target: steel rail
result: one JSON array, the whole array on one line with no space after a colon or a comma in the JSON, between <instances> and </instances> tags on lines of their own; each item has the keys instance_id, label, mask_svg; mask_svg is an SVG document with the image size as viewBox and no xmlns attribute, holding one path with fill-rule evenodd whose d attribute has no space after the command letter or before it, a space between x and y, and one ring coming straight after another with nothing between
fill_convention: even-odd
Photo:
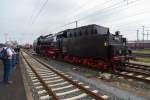
<instances>
[{"instance_id":1,"label":"steel rail","mask_svg":"<svg viewBox=\"0 0 150 100\"><path fill-rule=\"evenodd\" d=\"M129 62L125 64L132 65L141 66L150 68L150 65L138 64Z\"/></svg>"},{"instance_id":2,"label":"steel rail","mask_svg":"<svg viewBox=\"0 0 150 100\"><path fill-rule=\"evenodd\" d=\"M138 71L128 68L127 68L122 71L124 71L132 73L139 74L147 76L150 76L150 73L147 73L142 71Z\"/></svg>"},{"instance_id":3,"label":"steel rail","mask_svg":"<svg viewBox=\"0 0 150 100\"><path fill-rule=\"evenodd\" d=\"M150 82L150 80L145 79L143 78L139 78L137 77L124 74L121 74L120 72L116 72L112 74L118 75L132 79L133 79L144 82L149 84Z\"/></svg>"},{"instance_id":4,"label":"steel rail","mask_svg":"<svg viewBox=\"0 0 150 100\"><path fill-rule=\"evenodd\" d=\"M133 53L132 56L136 57L149 58L150 56L150 54L146 54L138 53Z\"/></svg>"},{"instance_id":5,"label":"steel rail","mask_svg":"<svg viewBox=\"0 0 150 100\"><path fill-rule=\"evenodd\" d=\"M77 87L82 91L86 93L90 96L97 100L106 100L97 94L91 91L80 85L76 82L70 79L57 71L50 67L52 66L48 65L45 63L34 57L30 55L26 52L25 51L23 51L35 60L47 68L60 76L72 84Z\"/></svg>"},{"instance_id":6,"label":"steel rail","mask_svg":"<svg viewBox=\"0 0 150 100\"><path fill-rule=\"evenodd\" d=\"M136 77L138 75L134 76L131 76L123 74L122 74L119 72L109 72L113 74L122 76L128 78L134 79L138 81L141 81L146 83L150 83L150 80L145 79ZM129 73L132 72L138 74L138 72L136 72L124 70L125 71ZM42 63L41 61L36 58L32 56L34 58ZM132 66L132 68L140 68L138 67ZM140 75L145 75L143 74L142 74L139 72ZM49 66L44 63L42 64L44 64L49 67ZM127 64L131 64L133 63L125 63ZM137 66L139 64L133 64L136 65ZM24 52L26 52L28 54L25 50ZM145 65L140 65L143 66ZM145 76L147 76L146 74ZM145 70L145 69L144 68L144 70Z\"/></svg>"},{"instance_id":7,"label":"steel rail","mask_svg":"<svg viewBox=\"0 0 150 100\"><path fill-rule=\"evenodd\" d=\"M21 51L21 54L24 59L28 65L35 74L38 79L42 84L47 92L49 96L52 96L54 100L60 100L56 95L48 86L41 77L40 77L36 71L28 61L22 53Z\"/></svg>"},{"instance_id":8,"label":"steel rail","mask_svg":"<svg viewBox=\"0 0 150 100\"><path fill-rule=\"evenodd\" d=\"M150 71L150 66L146 65L138 64L130 63L126 63L127 68L128 67L135 68L139 69L146 70Z\"/></svg>"}]
</instances>

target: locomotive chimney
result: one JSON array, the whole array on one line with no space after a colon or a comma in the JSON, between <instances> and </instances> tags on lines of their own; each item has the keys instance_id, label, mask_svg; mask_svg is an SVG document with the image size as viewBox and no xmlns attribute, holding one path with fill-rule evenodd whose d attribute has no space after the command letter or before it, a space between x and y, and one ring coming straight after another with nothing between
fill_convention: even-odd
<instances>
[{"instance_id":1,"label":"locomotive chimney","mask_svg":"<svg viewBox=\"0 0 150 100\"><path fill-rule=\"evenodd\" d=\"M115 34L116 35L120 35L120 31L116 31Z\"/></svg>"}]
</instances>

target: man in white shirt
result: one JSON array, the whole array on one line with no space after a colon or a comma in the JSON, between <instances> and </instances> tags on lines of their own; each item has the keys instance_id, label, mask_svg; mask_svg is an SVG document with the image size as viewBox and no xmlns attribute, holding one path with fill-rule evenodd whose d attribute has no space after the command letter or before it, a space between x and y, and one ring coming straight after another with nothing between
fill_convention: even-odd
<instances>
[{"instance_id":1,"label":"man in white shirt","mask_svg":"<svg viewBox=\"0 0 150 100\"><path fill-rule=\"evenodd\" d=\"M4 71L3 80L5 83L10 84L12 83L11 79L12 69L12 59L13 53L11 49L12 43L9 41L8 41L4 44L7 46L3 48L6 50L6 56L5 60L3 60L4 67Z\"/></svg>"}]
</instances>

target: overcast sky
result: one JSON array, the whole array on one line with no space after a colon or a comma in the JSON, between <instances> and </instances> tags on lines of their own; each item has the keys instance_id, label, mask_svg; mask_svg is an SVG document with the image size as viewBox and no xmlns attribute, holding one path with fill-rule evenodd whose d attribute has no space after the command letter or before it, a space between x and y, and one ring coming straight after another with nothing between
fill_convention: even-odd
<instances>
[{"instance_id":1,"label":"overcast sky","mask_svg":"<svg viewBox=\"0 0 150 100\"><path fill-rule=\"evenodd\" d=\"M108 27L110 28L111 33L113 33L118 30L122 32L120 33L129 39L127 40L135 40L136 38L136 30L139 29L139 33L141 34L142 30L142 26L145 25L145 34L150 28L150 0L128 0L128 4L127 5L127 0L0 0L0 42L5 42L6 38L8 40L16 40L20 42L21 43L32 43L38 36L58 32L68 28L73 28L75 27L75 23L74 23L67 25L65 24L75 21L75 20L79 20L78 22L78 26L81 26L89 24L96 24ZM140 35L141 40L142 39L142 35Z\"/></svg>"}]
</instances>

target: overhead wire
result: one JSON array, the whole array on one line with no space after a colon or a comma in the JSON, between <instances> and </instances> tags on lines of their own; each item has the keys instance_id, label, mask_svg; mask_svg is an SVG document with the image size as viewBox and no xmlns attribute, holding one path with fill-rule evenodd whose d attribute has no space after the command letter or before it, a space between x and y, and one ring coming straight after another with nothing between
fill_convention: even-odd
<instances>
[{"instance_id":1,"label":"overhead wire","mask_svg":"<svg viewBox=\"0 0 150 100\"><path fill-rule=\"evenodd\" d=\"M75 22L79 20L73 20L75 21L70 21L69 23L62 25L56 28L53 29L55 29L67 26L68 25L75 23ZM108 3L108 2L113 0L108 0L102 3L103 5Z\"/></svg>"},{"instance_id":2,"label":"overhead wire","mask_svg":"<svg viewBox=\"0 0 150 100\"><path fill-rule=\"evenodd\" d=\"M126 19L126 17L130 18L134 17L145 14L148 14L149 11L145 11L145 12L136 13L135 15L131 15L125 16L123 18L119 18L122 20L119 21L124 21L122 19L125 17ZM118 21L119 23L118 18L114 18L113 21L114 23L114 21ZM111 23L110 21L109 23ZM136 19L136 21L137 21L137 20Z\"/></svg>"},{"instance_id":3,"label":"overhead wire","mask_svg":"<svg viewBox=\"0 0 150 100\"><path fill-rule=\"evenodd\" d=\"M86 19L96 13L102 11L100 12L104 12L104 10L110 10L108 9L112 10L120 7L121 6L123 5L120 5L116 7L116 5L121 4L125 1L120 1L110 6L103 9L98 10L98 11L91 14L83 18L81 18L77 20L76 21L80 21ZM73 22L70 22L66 24L62 25L59 27L58 28L64 27L68 25L73 24L75 21L71 21ZM137 1L140 1L138 0L135 1L131 3L133 3ZM128 6L130 3L132 2L128 2ZM57 29L56 27L55 29ZM100 13L100 15L101 15L101 14Z\"/></svg>"},{"instance_id":4,"label":"overhead wire","mask_svg":"<svg viewBox=\"0 0 150 100\"><path fill-rule=\"evenodd\" d=\"M92 0L89 0L88 1L81 5L75 8L78 8L76 9L70 10L70 12L74 12L83 11L81 9L85 7L85 6L89 4L90 3L88 2ZM70 21L70 22L63 25L59 26L58 27L53 29L54 30L58 28L61 28L66 26L69 25L73 24L75 21ZM110 1L111 1L113 0L108 0L106 1L100 4L102 4L102 5L106 4ZM67 18L66 18L67 20L69 19ZM48 29L47 27L46 30ZM78 9L79 9L79 10L78 11Z\"/></svg>"},{"instance_id":5,"label":"overhead wire","mask_svg":"<svg viewBox=\"0 0 150 100\"><path fill-rule=\"evenodd\" d=\"M83 8L88 4L90 3L88 2L92 0L88 0L83 4L82 4L77 7L73 9L70 9L69 12L74 12L74 11L78 12L77 10L80 8L79 12L80 11L81 11L82 7Z\"/></svg>"},{"instance_id":6,"label":"overhead wire","mask_svg":"<svg viewBox=\"0 0 150 100\"><path fill-rule=\"evenodd\" d=\"M68 24L63 25L57 28L61 28L61 27L64 27L68 25L69 25L75 22L75 21L80 21L86 19L87 17L89 17L94 14L93 13L92 14L90 14L90 16L89 15L83 18L81 18L77 20L74 20L74 21L70 22ZM109 9L114 6L116 5L119 4L125 1L120 1L108 7L101 9L97 11L102 11L107 9ZM105 2L105 3L107 3ZM108 1L107 1L108 2ZM94 12L95 13L95 12ZM55 29L56 29L56 28Z\"/></svg>"},{"instance_id":7,"label":"overhead wire","mask_svg":"<svg viewBox=\"0 0 150 100\"><path fill-rule=\"evenodd\" d=\"M71 22L70 22L60 26L55 28L52 30L50 31L53 32L59 28L62 28L69 25L73 24L75 21Z\"/></svg>"},{"instance_id":8,"label":"overhead wire","mask_svg":"<svg viewBox=\"0 0 150 100\"><path fill-rule=\"evenodd\" d=\"M48 2L48 0L45 0L45 3L44 1L40 8L38 12L37 10L38 14L37 12L34 17L34 12L36 12L36 11L38 7L37 5L33 11L32 15L30 17L29 23L27 25L26 31L28 31L30 29L32 29L32 27L35 22L44 8ZM40 3L40 0L39 1L38 3ZM29 32L25 32L27 33Z\"/></svg>"},{"instance_id":9,"label":"overhead wire","mask_svg":"<svg viewBox=\"0 0 150 100\"><path fill-rule=\"evenodd\" d=\"M133 18L141 15L150 14L149 11L143 11L144 10L146 9L144 8L139 10L143 10L141 11L143 12L138 12L131 15L124 16L119 18L118 17L111 19L114 20L108 23L113 23L114 25L114 22L118 22L117 23L121 21L125 21L122 19L126 19L127 21L127 17L129 19L132 19ZM136 22L140 20L138 19L138 20L131 21L133 20L131 20L130 23L132 22ZM142 19L143 21L143 18L139 18ZM127 23L125 26L128 25ZM122 20L117 20L120 19ZM144 20L145 20L145 19L144 18ZM119 25L118 24L118 26L119 26Z\"/></svg>"},{"instance_id":10,"label":"overhead wire","mask_svg":"<svg viewBox=\"0 0 150 100\"><path fill-rule=\"evenodd\" d=\"M91 1L91 0L89 0L83 4L78 7L77 7L78 9L69 10L73 12L78 12L78 11L81 11L82 8L84 8L86 4L86 5L89 4L89 1ZM66 24L57 27L57 28L54 28L53 30L57 29L57 28L61 28L71 24L70 25L73 24L75 21L71 21L69 23L66 23ZM103 5L109 3L109 1L112 1L112 0L107 0L108 1L102 2L101 5ZM49 28L46 28L46 30ZM68 18L66 18L68 20ZM80 9L79 8L80 8ZM78 10L79 9L79 10Z\"/></svg>"},{"instance_id":11,"label":"overhead wire","mask_svg":"<svg viewBox=\"0 0 150 100\"><path fill-rule=\"evenodd\" d=\"M89 9L85 9L87 10L85 12L90 10L91 9L95 8L95 6L103 5L107 5L106 4L111 2L108 2L113 0L108 0L106 1L96 5L93 7ZM82 12L81 8L84 8L84 5L82 5L80 9L80 7L76 10L73 11L78 12L77 15L78 15ZM87 5L89 3L84 4ZM73 17L75 17L74 15ZM89 1L90 1L91 0L89 0ZM78 11L78 9L79 9L79 10Z\"/></svg>"},{"instance_id":12,"label":"overhead wire","mask_svg":"<svg viewBox=\"0 0 150 100\"><path fill-rule=\"evenodd\" d=\"M85 5L87 5L89 1L91 1L91 0L89 0L82 5L80 5L78 8L82 9L81 8L84 8ZM72 24L73 22L70 22L59 27L63 27ZM43 9L48 0L46 1L41 8L41 9ZM37 16L41 13L42 10L39 11L39 14L37 14ZM73 11L76 11L75 9ZM32 23L33 24L34 21ZM82 7L80 8L80 7Z\"/></svg>"},{"instance_id":13,"label":"overhead wire","mask_svg":"<svg viewBox=\"0 0 150 100\"><path fill-rule=\"evenodd\" d=\"M100 16L100 15L103 15L106 14L106 13L115 9L124 6L119 4L123 4L124 1L120 1L108 7L101 9L89 15L86 16L82 18L77 19L76 21L81 21L81 20L84 20L88 18L95 17L95 16ZM135 0L136 1L128 2L128 4L125 5L129 5L136 2L140 0ZM101 14L93 15L99 12ZM109 10L109 11L106 10ZM117 6L116 6L117 5ZM107 11L107 12L106 11Z\"/></svg>"},{"instance_id":14,"label":"overhead wire","mask_svg":"<svg viewBox=\"0 0 150 100\"><path fill-rule=\"evenodd\" d=\"M142 12L133 13L132 15L124 15L124 16L119 18L117 17L116 17L110 20L114 20L110 22L109 20L109 23L119 22L124 20L123 19L131 18L130 19L133 17L140 16L138 15L148 14L149 11L145 11L144 12L145 8L139 10L142 10ZM114 11L113 14L115 14ZM117 12L117 14L118 14L118 13ZM119 20L120 19L122 20Z\"/></svg>"},{"instance_id":15,"label":"overhead wire","mask_svg":"<svg viewBox=\"0 0 150 100\"><path fill-rule=\"evenodd\" d=\"M91 14L88 15L84 17L77 19L77 21L78 21L82 20L87 19L87 18L92 16L98 12L102 12L115 6L119 4L123 3L123 1L120 1L116 3L111 5L108 7L102 8L104 9L99 9Z\"/></svg>"},{"instance_id":16,"label":"overhead wire","mask_svg":"<svg viewBox=\"0 0 150 100\"><path fill-rule=\"evenodd\" d=\"M119 10L127 8L133 5L130 4L134 4L138 2L139 1L141 0L136 0L135 2L131 2L131 3L125 6L120 7L122 6L121 5L113 8L106 12L101 14L95 15L94 17L98 16L98 17L102 16L106 16L106 14L110 14L108 15L115 14L116 12L116 11L113 10ZM118 15L121 13L123 13L119 11L118 13L117 11L117 16ZM120 9L117 9L118 8Z\"/></svg>"},{"instance_id":17,"label":"overhead wire","mask_svg":"<svg viewBox=\"0 0 150 100\"><path fill-rule=\"evenodd\" d=\"M39 6L38 5L33 9L32 13L33 12L31 15L30 20L31 22L34 16L34 12L36 12L36 10L37 10ZM38 2L39 4L41 0L38 0Z\"/></svg>"},{"instance_id":18,"label":"overhead wire","mask_svg":"<svg viewBox=\"0 0 150 100\"><path fill-rule=\"evenodd\" d=\"M85 3L79 6L79 7L76 7L81 9L81 8L84 8L85 5L87 5L89 1L91 1L91 0L88 0L87 2L84 3ZM73 22L70 22L59 27L64 27L73 23ZM75 9L69 11L73 11L73 12L77 10ZM80 7L82 7L80 8ZM46 30L47 30L47 29Z\"/></svg>"},{"instance_id":19,"label":"overhead wire","mask_svg":"<svg viewBox=\"0 0 150 100\"><path fill-rule=\"evenodd\" d=\"M136 13L135 15L129 15L124 17L130 17L131 18L132 17L138 16L147 13L147 12L140 12L140 13ZM119 8L121 5L117 5L116 7L114 3L114 6L112 6L109 9L113 10ZM140 1L140 0L135 0L136 1L128 2L128 5L130 4L132 4L138 1ZM87 16L81 19L78 19L77 21L80 21L84 19L86 19L92 15L89 16ZM128 7L128 6L125 6L125 7L123 6L123 10L125 7ZM103 10L106 10L106 9L103 9ZM72 24L73 22L71 23L70 24ZM118 20L118 19L115 19ZM121 3L121 2L119 4ZM113 20L114 21L114 19ZM107 9L108 9L108 8ZM143 9L144 10L144 9ZM101 10L100 10L101 11ZM103 13L104 14L104 13ZM100 15L101 15L101 14ZM68 24L69 25L69 24ZM132 30L133 31L133 30Z\"/></svg>"},{"instance_id":20,"label":"overhead wire","mask_svg":"<svg viewBox=\"0 0 150 100\"><path fill-rule=\"evenodd\" d=\"M103 15L105 13L109 12L107 10L111 11L115 9L123 6L126 6L134 3L141 0L135 0L131 2L128 2L128 4L124 4L124 1L121 1L116 3L108 7L103 9L101 9L91 14L84 17L83 18L79 18L77 21L81 21L81 20L84 20L88 18L94 17L99 15ZM97 15L94 15L94 14L97 14ZM96 13L99 13L99 14ZM122 4L123 4L123 5ZM106 11L107 11L107 12ZM94 16L93 15L94 15Z\"/></svg>"},{"instance_id":21,"label":"overhead wire","mask_svg":"<svg viewBox=\"0 0 150 100\"><path fill-rule=\"evenodd\" d=\"M32 22L33 25L38 18L40 14L41 13L48 2L48 0L45 0L45 1L41 7L39 11L34 18Z\"/></svg>"}]
</instances>

